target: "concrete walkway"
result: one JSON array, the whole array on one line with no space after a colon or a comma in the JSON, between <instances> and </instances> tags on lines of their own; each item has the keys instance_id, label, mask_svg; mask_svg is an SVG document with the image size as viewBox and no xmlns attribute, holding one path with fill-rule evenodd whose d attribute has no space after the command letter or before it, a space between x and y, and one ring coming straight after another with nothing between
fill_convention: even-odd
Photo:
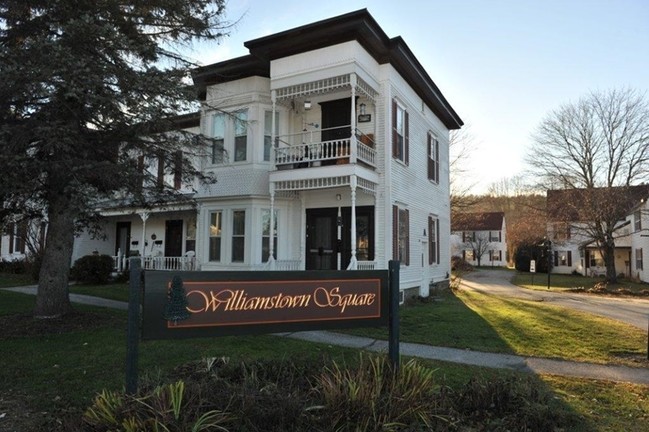
<instances>
[{"instance_id":1,"label":"concrete walkway","mask_svg":"<svg viewBox=\"0 0 649 432\"><path fill-rule=\"evenodd\" d=\"M431 346L412 343L400 342L400 355L492 368L508 369L527 373L546 374L649 385L649 368L635 368L623 366L593 364L514 355L490 353L452 348ZM388 352L388 345L386 341L325 331L310 331L308 332L282 333L277 335L301 340L326 344L360 349L377 352ZM124 302L77 294L70 294L71 301L77 303L126 310L128 304ZM5 290L28 294L36 295L36 285L27 287L5 288Z\"/></svg>"}]
</instances>

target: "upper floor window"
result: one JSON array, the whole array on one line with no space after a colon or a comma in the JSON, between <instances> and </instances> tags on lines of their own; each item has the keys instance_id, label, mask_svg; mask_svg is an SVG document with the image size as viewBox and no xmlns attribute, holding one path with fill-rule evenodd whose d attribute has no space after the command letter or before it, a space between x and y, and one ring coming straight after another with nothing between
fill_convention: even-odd
<instances>
[{"instance_id":1,"label":"upper floor window","mask_svg":"<svg viewBox=\"0 0 649 432\"><path fill-rule=\"evenodd\" d=\"M271 150L272 144L271 139L272 141L272 111L265 111L264 126L264 146L263 161L270 161ZM279 133L279 112L275 112L275 129L274 133L275 139L275 143L277 146L279 139L278 137Z\"/></svg>"},{"instance_id":2,"label":"upper floor window","mask_svg":"<svg viewBox=\"0 0 649 432\"><path fill-rule=\"evenodd\" d=\"M643 252L642 248L639 248L635 250L636 271L637 270L643 270Z\"/></svg>"},{"instance_id":3,"label":"upper floor window","mask_svg":"<svg viewBox=\"0 0 649 432\"><path fill-rule=\"evenodd\" d=\"M402 161L407 164L409 163L409 115L405 108L398 103L394 98L392 104L392 156L397 159Z\"/></svg>"},{"instance_id":4,"label":"upper floor window","mask_svg":"<svg viewBox=\"0 0 649 432\"><path fill-rule=\"evenodd\" d=\"M566 266L571 267L572 265L572 251L554 251L554 266Z\"/></svg>"},{"instance_id":5,"label":"upper floor window","mask_svg":"<svg viewBox=\"0 0 649 432\"><path fill-rule=\"evenodd\" d=\"M501 231L490 231L489 234L489 241L492 242L501 242Z\"/></svg>"},{"instance_id":6,"label":"upper floor window","mask_svg":"<svg viewBox=\"0 0 649 432\"><path fill-rule=\"evenodd\" d=\"M409 210L407 209L400 208L394 204L393 209L393 259L400 261L401 264L409 265L410 252L409 247Z\"/></svg>"},{"instance_id":7,"label":"upper floor window","mask_svg":"<svg viewBox=\"0 0 649 432\"><path fill-rule=\"evenodd\" d=\"M429 133L427 136L428 142L427 141L428 155L428 179L438 184L440 180L439 173L439 141L433 134Z\"/></svg>"},{"instance_id":8,"label":"upper floor window","mask_svg":"<svg viewBox=\"0 0 649 432\"><path fill-rule=\"evenodd\" d=\"M641 211L639 210L634 213L634 228L636 232L641 231L642 229L641 215Z\"/></svg>"},{"instance_id":9,"label":"upper floor window","mask_svg":"<svg viewBox=\"0 0 649 432\"><path fill-rule=\"evenodd\" d=\"M217 113L212 116L212 139L213 137L211 164L221 164L225 162L224 154L228 152L232 153L234 162L247 161L247 140L248 118L247 110L243 110L233 113L225 113L221 112Z\"/></svg>"}]
</instances>

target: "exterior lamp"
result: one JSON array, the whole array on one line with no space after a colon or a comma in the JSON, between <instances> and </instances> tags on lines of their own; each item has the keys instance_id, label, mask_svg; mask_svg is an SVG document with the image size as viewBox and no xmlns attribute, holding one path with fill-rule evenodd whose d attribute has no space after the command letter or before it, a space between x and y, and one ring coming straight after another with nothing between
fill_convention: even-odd
<instances>
[{"instance_id":1,"label":"exterior lamp","mask_svg":"<svg viewBox=\"0 0 649 432\"><path fill-rule=\"evenodd\" d=\"M310 110L311 108L311 101L309 100L305 100L304 103L304 109L306 110Z\"/></svg>"},{"instance_id":2,"label":"exterior lamp","mask_svg":"<svg viewBox=\"0 0 649 432\"><path fill-rule=\"evenodd\" d=\"M365 103L361 103L359 107L361 116L366 114L366 105Z\"/></svg>"}]
</instances>

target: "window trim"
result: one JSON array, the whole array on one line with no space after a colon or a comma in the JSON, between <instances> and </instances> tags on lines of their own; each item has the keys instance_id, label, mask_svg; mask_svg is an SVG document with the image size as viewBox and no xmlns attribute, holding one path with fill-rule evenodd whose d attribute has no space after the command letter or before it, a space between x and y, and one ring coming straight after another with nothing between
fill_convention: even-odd
<instances>
[{"instance_id":1,"label":"window trim","mask_svg":"<svg viewBox=\"0 0 649 432\"><path fill-rule=\"evenodd\" d=\"M231 214L231 226L232 230L230 235L231 249L230 263L246 263L246 250L245 246L246 240L246 224L247 220L246 215L246 209L232 209ZM241 259L235 260L235 239L242 239L243 244L242 255ZM234 216L238 213L243 213L243 233L235 233L236 221L236 217Z\"/></svg>"},{"instance_id":2,"label":"window trim","mask_svg":"<svg viewBox=\"0 0 649 432\"><path fill-rule=\"evenodd\" d=\"M427 161L427 173L428 179L432 182L436 184L440 184L440 176L439 172L440 168L439 155L439 140L433 132L429 131L427 135L427 152L428 156Z\"/></svg>"},{"instance_id":3,"label":"window trim","mask_svg":"<svg viewBox=\"0 0 649 432\"><path fill-rule=\"evenodd\" d=\"M210 210L208 218L209 227L208 236L208 262L222 262L223 254L223 221L224 211L219 209L220 210ZM211 246L212 238L219 239L218 255L218 259L212 259L211 250ZM212 226L214 226L212 223L212 215L216 215L214 214L219 214L218 220L219 226L218 225L219 234L213 236L211 230Z\"/></svg>"},{"instance_id":4,"label":"window trim","mask_svg":"<svg viewBox=\"0 0 649 432\"><path fill-rule=\"evenodd\" d=\"M397 205L393 205L393 259L400 261L401 265L410 266L410 236L409 213L409 209L405 207L401 207ZM403 227L404 237L402 241L401 222L406 226ZM403 256L404 259L399 259Z\"/></svg>"}]
</instances>

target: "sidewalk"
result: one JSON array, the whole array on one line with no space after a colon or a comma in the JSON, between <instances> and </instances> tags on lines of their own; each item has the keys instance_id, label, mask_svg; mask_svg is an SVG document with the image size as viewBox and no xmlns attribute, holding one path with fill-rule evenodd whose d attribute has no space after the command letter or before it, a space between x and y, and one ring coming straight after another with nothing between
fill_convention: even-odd
<instances>
[{"instance_id":1,"label":"sidewalk","mask_svg":"<svg viewBox=\"0 0 649 432\"><path fill-rule=\"evenodd\" d=\"M400 342L400 354L405 356L492 368L508 369L526 373L547 374L649 385L649 369L622 366L593 364L514 355L490 353L452 348L431 346L412 343ZM388 352L388 342L386 341L325 331L310 331L308 332L282 333L277 335L301 340L378 352ZM124 302L77 294L70 294L70 301L77 303L126 310L128 305ZM27 287L5 288L5 290L36 295L36 286L25 286Z\"/></svg>"}]
</instances>

